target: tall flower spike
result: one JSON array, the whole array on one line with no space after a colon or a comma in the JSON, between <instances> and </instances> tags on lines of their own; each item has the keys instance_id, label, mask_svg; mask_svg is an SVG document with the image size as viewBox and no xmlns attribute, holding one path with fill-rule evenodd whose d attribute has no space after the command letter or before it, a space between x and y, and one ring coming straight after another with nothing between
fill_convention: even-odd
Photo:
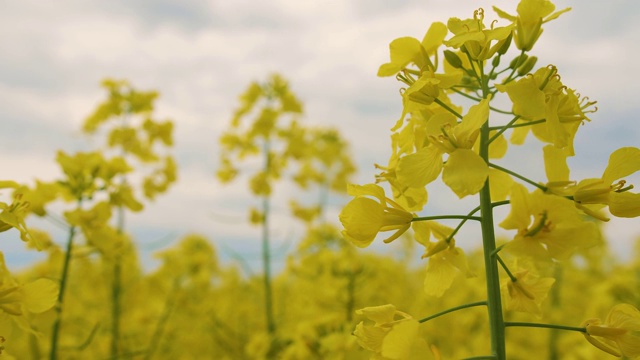
<instances>
[{"instance_id":1,"label":"tall flower spike","mask_svg":"<svg viewBox=\"0 0 640 360\"><path fill-rule=\"evenodd\" d=\"M585 338L592 344L601 350L618 357L625 356L631 358L640 356L640 311L632 305L626 304L618 304L611 309L604 323L597 319L591 319L587 320L582 324L586 329Z\"/></svg>"},{"instance_id":2,"label":"tall flower spike","mask_svg":"<svg viewBox=\"0 0 640 360\"><path fill-rule=\"evenodd\" d=\"M383 188L374 184L368 184L363 186L355 185L349 185L348 190L348 194L356 197L344 207L339 216L341 222L344 227L342 233L344 237L358 247L367 247L375 238L379 231L395 231L395 233L383 241L388 243L396 239L409 229L413 215L392 200L385 196Z\"/></svg>"}]
</instances>

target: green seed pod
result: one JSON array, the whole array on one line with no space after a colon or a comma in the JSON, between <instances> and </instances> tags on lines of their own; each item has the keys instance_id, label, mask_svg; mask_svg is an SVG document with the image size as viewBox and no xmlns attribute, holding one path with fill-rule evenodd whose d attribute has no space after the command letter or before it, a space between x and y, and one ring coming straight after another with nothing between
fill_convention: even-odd
<instances>
[{"instance_id":1,"label":"green seed pod","mask_svg":"<svg viewBox=\"0 0 640 360\"><path fill-rule=\"evenodd\" d=\"M455 52L448 50L444 50L444 56L446 60L449 64L455 68L459 69L463 67L462 65L462 61L461 60Z\"/></svg>"},{"instance_id":2,"label":"green seed pod","mask_svg":"<svg viewBox=\"0 0 640 360\"><path fill-rule=\"evenodd\" d=\"M499 66L500 62L500 56L495 56L492 60L492 66L495 68Z\"/></svg>"},{"instance_id":3,"label":"green seed pod","mask_svg":"<svg viewBox=\"0 0 640 360\"><path fill-rule=\"evenodd\" d=\"M518 69L518 75L523 76L531 71L535 65L537 61L537 57L533 56L530 56Z\"/></svg>"},{"instance_id":4,"label":"green seed pod","mask_svg":"<svg viewBox=\"0 0 640 360\"><path fill-rule=\"evenodd\" d=\"M527 54L521 54L513 59L510 64L509 67L509 68L514 69L519 66L523 64L527 60L528 56Z\"/></svg>"},{"instance_id":5,"label":"green seed pod","mask_svg":"<svg viewBox=\"0 0 640 360\"><path fill-rule=\"evenodd\" d=\"M504 41L502 45L498 50L497 53L501 55L504 55L508 50L511 44L513 35L513 32L511 32L507 38Z\"/></svg>"}]
</instances>

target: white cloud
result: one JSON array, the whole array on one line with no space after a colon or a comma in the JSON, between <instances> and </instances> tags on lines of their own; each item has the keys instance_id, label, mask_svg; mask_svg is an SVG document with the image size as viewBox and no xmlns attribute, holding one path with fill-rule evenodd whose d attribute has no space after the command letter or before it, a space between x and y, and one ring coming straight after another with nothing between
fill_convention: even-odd
<instances>
[{"instance_id":1,"label":"white cloud","mask_svg":"<svg viewBox=\"0 0 640 360\"><path fill-rule=\"evenodd\" d=\"M282 71L305 104L307 123L337 126L349 141L361 171L355 179L360 183L373 181L373 163L386 164L389 151L389 129L402 112L398 84L393 78L376 78L377 66L389 60L388 43L399 36L411 36L421 39L432 21L446 21L449 16L471 17L475 8L484 7L487 19L497 18L491 9L491 1L306 1L282 0L267 2L250 0L181 2L179 9L167 2L103 2L61 1L51 4L28 0L10 3L0 15L0 33L13 35L0 37L0 114L9 128L2 133L0 158L7 176L29 181L35 176L50 179L56 175L55 149L75 150L88 143L78 138L79 123L106 94L97 84L104 77L127 78L140 90L158 89L161 94L157 104L157 117L175 120L176 152L181 168L179 183L166 195L159 198L145 213L132 217L132 226L199 231L223 241L235 237L252 238L252 229L212 219L218 212L245 220L245 206L251 202L244 182L222 187L214 178L217 155L217 138L228 124L238 96L252 80L264 80L271 71ZM638 91L632 70L639 55L640 33L632 30L638 19L640 6L628 0L605 5L595 2L562 1L555 1L558 9L573 5L573 11L548 24L540 42L540 64L556 63L566 84L599 101L601 111L594 115L594 122L580 130L578 146L586 151L599 152L577 163L576 176L593 172L593 158L606 158L620 137L614 139L614 119L624 130L624 140L637 147L638 130L631 115L639 108L633 97ZM453 212L445 192L431 191L432 206ZM634 219L614 228L618 239L632 239ZM11 132L35 138L19 157L15 155L17 141ZM518 165L529 162L528 157L540 154L535 150L517 150L520 157L509 160ZM496 0L501 9L514 13L514 1ZM285 191L277 197L282 214L286 214ZM280 215L277 222L289 223L287 215ZM604 150L598 151L591 145L597 141ZM277 231L288 232L285 225Z\"/></svg>"}]
</instances>

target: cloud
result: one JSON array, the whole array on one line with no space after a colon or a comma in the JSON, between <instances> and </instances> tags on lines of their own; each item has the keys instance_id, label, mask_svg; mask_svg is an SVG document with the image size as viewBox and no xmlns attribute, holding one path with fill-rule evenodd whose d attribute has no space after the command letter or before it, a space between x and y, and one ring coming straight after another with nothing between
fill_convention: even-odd
<instances>
[{"instance_id":1,"label":"cloud","mask_svg":"<svg viewBox=\"0 0 640 360\"><path fill-rule=\"evenodd\" d=\"M148 232L154 227L181 232L198 231L234 246L254 240L248 226L239 228L230 221L215 222L216 213L245 219L246 206L254 200L247 194L245 182L223 187L213 178L218 161L217 139L229 123L232 112L238 104L237 97L251 81L264 81L270 72L282 72L305 105L304 123L337 127L349 141L360 170L355 182L373 182L374 163L386 164L390 152L389 129L401 114L400 84L392 78L376 78L377 66L389 60L388 43L400 36L411 36L421 39L432 21L446 21L450 16L471 17L476 8L484 7L487 19L496 19L491 3L514 14L513 0L479 1L412 0L402 1L365 0L349 1L245 0L231 1L93 1L66 0L50 3L27 0L8 3L0 15L0 34L0 52L0 115L6 128L0 135L0 160L5 166L5 176L31 182L34 177L50 180L56 176L55 151L59 148L71 151L98 146L97 141L80 137L78 130L82 121L107 94L98 85L104 77L127 78L139 90L159 90L156 112L159 119L170 118L175 121L175 152L180 166L179 183L138 216L132 218L131 225ZM557 64L564 83L599 101L600 111L593 116L593 122L580 129L576 147L586 155L575 161L577 176L600 173L593 163L604 163L618 143L637 146L638 130L636 124L638 81L630 81L639 54L640 34L633 28L640 18L640 6L633 1L577 3L566 0L556 2L557 10L572 5L574 10L547 24L538 45L539 64ZM532 156L539 156L539 148L518 149L509 161L528 172ZM445 191L431 190L430 210L454 211ZM277 195L280 224L288 223L285 193ZM632 221L616 227L619 238L633 238Z\"/></svg>"}]
</instances>

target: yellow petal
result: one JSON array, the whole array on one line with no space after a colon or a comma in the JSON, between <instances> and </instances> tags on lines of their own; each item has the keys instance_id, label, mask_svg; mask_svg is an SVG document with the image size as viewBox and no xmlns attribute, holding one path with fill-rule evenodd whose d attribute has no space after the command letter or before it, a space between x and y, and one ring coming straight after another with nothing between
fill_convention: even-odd
<instances>
[{"instance_id":1,"label":"yellow petal","mask_svg":"<svg viewBox=\"0 0 640 360\"><path fill-rule=\"evenodd\" d=\"M56 304L58 296L59 288L57 283L49 279L42 278L24 285L22 288L24 295L24 303L28 311L35 313L41 313L50 309Z\"/></svg>"},{"instance_id":2,"label":"yellow petal","mask_svg":"<svg viewBox=\"0 0 640 360\"><path fill-rule=\"evenodd\" d=\"M352 196L372 196L380 200L380 203L384 205L386 204L386 199L384 189L378 185L374 184L358 185L353 184L349 184L347 189L347 193Z\"/></svg>"},{"instance_id":3,"label":"yellow petal","mask_svg":"<svg viewBox=\"0 0 640 360\"><path fill-rule=\"evenodd\" d=\"M380 66L377 76L382 77L389 76L393 76L405 67L419 55L420 55L422 47L421 43L417 39L410 37L403 37L393 40L389 45L391 61Z\"/></svg>"},{"instance_id":4,"label":"yellow petal","mask_svg":"<svg viewBox=\"0 0 640 360\"><path fill-rule=\"evenodd\" d=\"M400 158L396 170L397 180L403 185L416 188L423 187L430 183L438 177L443 167L442 160L442 152L434 146L429 146L419 150L415 153Z\"/></svg>"},{"instance_id":5,"label":"yellow petal","mask_svg":"<svg viewBox=\"0 0 640 360\"><path fill-rule=\"evenodd\" d=\"M384 357L390 359L406 359L410 352L413 343L417 337L418 333L419 323L413 319L407 319L394 325L390 332L385 337L382 343L381 354Z\"/></svg>"},{"instance_id":6,"label":"yellow petal","mask_svg":"<svg viewBox=\"0 0 640 360\"><path fill-rule=\"evenodd\" d=\"M424 282L424 289L426 294L432 296L441 297L447 289L449 289L455 278L459 273L455 266L438 254L436 254L430 258L427 267Z\"/></svg>"},{"instance_id":7,"label":"yellow petal","mask_svg":"<svg viewBox=\"0 0 640 360\"><path fill-rule=\"evenodd\" d=\"M529 193L525 187L518 183L514 183L511 189L510 202L511 209L509 215L498 225L506 230L512 229L527 229L531 221L530 214Z\"/></svg>"},{"instance_id":8,"label":"yellow petal","mask_svg":"<svg viewBox=\"0 0 640 360\"><path fill-rule=\"evenodd\" d=\"M504 172L500 171L496 169L490 168L488 177L489 179L491 197L493 201L501 201L506 200L510 192L510 190L514 182L510 175Z\"/></svg>"},{"instance_id":9,"label":"yellow petal","mask_svg":"<svg viewBox=\"0 0 640 360\"><path fill-rule=\"evenodd\" d=\"M356 327L354 333L353 333L359 345L368 350L378 353L381 351L382 342L384 338L388 331L388 329L380 328L382 327L367 326L361 321Z\"/></svg>"},{"instance_id":10,"label":"yellow petal","mask_svg":"<svg viewBox=\"0 0 640 360\"><path fill-rule=\"evenodd\" d=\"M610 156L608 165L604 172L602 177L605 183L610 184L616 180L630 175L640 170L640 149L633 147L623 147L613 152Z\"/></svg>"},{"instance_id":11,"label":"yellow petal","mask_svg":"<svg viewBox=\"0 0 640 360\"><path fill-rule=\"evenodd\" d=\"M391 304L385 304L385 305L366 307L362 309L356 310L356 314L365 316L369 319L373 321L378 325L390 323L394 321L394 317L396 313L396 307Z\"/></svg>"},{"instance_id":12,"label":"yellow petal","mask_svg":"<svg viewBox=\"0 0 640 360\"><path fill-rule=\"evenodd\" d=\"M424 37L422 41L422 45L425 49L426 53L430 55L437 50L437 49L442 43L448 32L447 28L445 24L441 22L433 22Z\"/></svg>"},{"instance_id":13,"label":"yellow petal","mask_svg":"<svg viewBox=\"0 0 640 360\"><path fill-rule=\"evenodd\" d=\"M489 149L489 158L494 159L499 159L503 157L506 153L508 149L508 144L503 134L501 134L490 144ZM490 135L491 137L494 135L495 131L492 131Z\"/></svg>"},{"instance_id":14,"label":"yellow petal","mask_svg":"<svg viewBox=\"0 0 640 360\"><path fill-rule=\"evenodd\" d=\"M530 126L524 126L520 127L514 128L512 133L510 137L510 142L515 145L520 145L524 144L524 142L530 130ZM521 123L523 122L516 122L516 124Z\"/></svg>"},{"instance_id":15,"label":"yellow petal","mask_svg":"<svg viewBox=\"0 0 640 360\"><path fill-rule=\"evenodd\" d=\"M472 106L471 107L467 114L463 116L462 122L458 126L454 127L454 133L459 142L464 141L471 138L472 134L476 133L479 128L488 120L489 114L489 103L490 99L484 99L477 104ZM471 148L474 144L470 144L467 148Z\"/></svg>"},{"instance_id":16,"label":"yellow petal","mask_svg":"<svg viewBox=\"0 0 640 360\"><path fill-rule=\"evenodd\" d=\"M627 192L618 193L614 192L609 193L609 210L611 214L617 217L632 218L640 216L640 194Z\"/></svg>"},{"instance_id":17,"label":"yellow petal","mask_svg":"<svg viewBox=\"0 0 640 360\"><path fill-rule=\"evenodd\" d=\"M442 178L444 183L452 189L459 198L478 193L483 186L489 173L489 169L487 165L481 157L471 150L467 149L456 149L449 157L444 167Z\"/></svg>"},{"instance_id":18,"label":"yellow petal","mask_svg":"<svg viewBox=\"0 0 640 360\"><path fill-rule=\"evenodd\" d=\"M496 88L502 92L506 91L513 104L513 111L516 115L520 115L523 119L530 120L537 120L542 119L545 115L544 111L545 107L545 93L539 89L533 77L525 77L518 81L505 86L496 86Z\"/></svg>"},{"instance_id":19,"label":"yellow petal","mask_svg":"<svg viewBox=\"0 0 640 360\"><path fill-rule=\"evenodd\" d=\"M552 145L546 145L543 149L545 169L546 175L549 182L565 181L569 181L569 168L566 162L567 155L565 151Z\"/></svg>"},{"instance_id":20,"label":"yellow petal","mask_svg":"<svg viewBox=\"0 0 640 360\"><path fill-rule=\"evenodd\" d=\"M560 97L558 96L550 96L545 105L546 132L549 138L548 141L549 141L559 148L565 148L569 143L569 134L561 123L558 114L558 109ZM542 127L534 127L533 129L535 134L535 130Z\"/></svg>"},{"instance_id":21,"label":"yellow petal","mask_svg":"<svg viewBox=\"0 0 640 360\"><path fill-rule=\"evenodd\" d=\"M352 200L342 209L339 218L345 229L342 234L356 246L363 247L368 246L375 238L382 224L384 211L382 206L377 202L369 198L361 197Z\"/></svg>"}]
</instances>

